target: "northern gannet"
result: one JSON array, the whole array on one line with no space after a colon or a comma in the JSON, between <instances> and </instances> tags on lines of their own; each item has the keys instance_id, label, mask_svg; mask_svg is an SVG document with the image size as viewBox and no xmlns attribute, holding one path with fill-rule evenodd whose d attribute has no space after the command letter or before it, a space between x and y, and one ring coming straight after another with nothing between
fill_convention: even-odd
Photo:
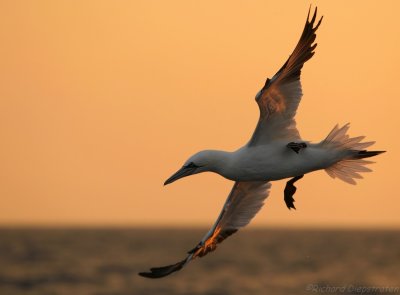
<instances>
[{"instance_id":1,"label":"northern gannet","mask_svg":"<svg viewBox=\"0 0 400 295\"><path fill-rule=\"evenodd\" d=\"M209 171L214 172L226 178L235 182L221 212L212 228L194 248L188 252L187 257L178 263L162 267L151 268L149 272L142 272L138 275L150 278L161 278L179 270L194 259L215 250L218 244L241 228L247 225L262 207L265 200L268 196L271 185L271 181L289 178L284 191L284 200L288 208L295 208L293 196L296 190L294 183L307 173L318 170L323 169L332 177L336 177L350 184L355 184L355 180L363 177L358 173L372 171L364 165L373 163L364 159L385 152L383 151L367 151L366 148L374 144L374 142L362 142L364 136L350 138L347 134L349 123L340 128L337 124L324 140L316 144L302 140L296 126L295 115L302 96L302 89L300 79L301 70L304 64L314 55L316 31L321 23L322 16L315 25L317 13L316 7L311 19L309 10L305 27L298 43L293 52L281 68L271 79L267 79L265 85L258 93L255 98L260 110L259 120L253 135L248 143L234 152L211 150L200 151L188 159L184 164L182 168L165 181L165 185L187 176Z\"/></svg>"}]
</instances>

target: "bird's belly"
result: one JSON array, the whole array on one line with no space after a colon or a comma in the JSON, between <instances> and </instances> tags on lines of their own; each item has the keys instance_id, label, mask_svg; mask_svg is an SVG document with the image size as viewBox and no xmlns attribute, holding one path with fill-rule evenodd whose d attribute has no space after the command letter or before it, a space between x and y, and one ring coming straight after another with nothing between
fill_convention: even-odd
<instances>
[{"instance_id":1,"label":"bird's belly","mask_svg":"<svg viewBox=\"0 0 400 295\"><path fill-rule=\"evenodd\" d=\"M332 160L329 152L316 145L309 145L304 149L300 150L298 154L284 145L279 145L263 148L265 149L258 148L253 150L249 148L248 150L242 153L240 160L236 162L235 172L230 179L237 181L266 181L277 180L302 175L317 170L326 168L332 164Z\"/></svg>"}]
</instances>

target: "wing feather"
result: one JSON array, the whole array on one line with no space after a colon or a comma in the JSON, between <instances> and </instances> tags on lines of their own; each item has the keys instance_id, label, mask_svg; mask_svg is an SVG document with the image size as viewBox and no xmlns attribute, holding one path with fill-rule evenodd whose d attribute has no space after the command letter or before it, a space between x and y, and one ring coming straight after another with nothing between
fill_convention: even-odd
<instances>
[{"instance_id":1,"label":"wing feather","mask_svg":"<svg viewBox=\"0 0 400 295\"><path fill-rule=\"evenodd\" d=\"M236 182L233 187L229 195L217 220L214 225L198 244L197 246L188 252L188 256L183 260L175 264L162 267L151 268L149 272L142 272L138 275L149 278L160 278L168 275L181 269L189 262L197 257L202 257L215 250L218 244L237 231L248 224L263 206L265 200L268 196L271 185L269 182Z\"/></svg>"},{"instance_id":2,"label":"wing feather","mask_svg":"<svg viewBox=\"0 0 400 295\"><path fill-rule=\"evenodd\" d=\"M314 27L317 14L317 9L316 7L313 16L309 21L310 10L309 10L306 23L302 34L298 43L293 52L285 63L277 73L271 79L267 79L265 84L255 98L260 110L260 115L258 124L248 146L265 144L273 140L283 139L293 141L300 139L300 135L296 127L296 123L294 118L302 96L302 88L300 80L301 70L305 62L309 60L314 55L314 51L317 45L314 42L316 38L316 31L322 22L322 16Z\"/></svg>"}]
</instances>

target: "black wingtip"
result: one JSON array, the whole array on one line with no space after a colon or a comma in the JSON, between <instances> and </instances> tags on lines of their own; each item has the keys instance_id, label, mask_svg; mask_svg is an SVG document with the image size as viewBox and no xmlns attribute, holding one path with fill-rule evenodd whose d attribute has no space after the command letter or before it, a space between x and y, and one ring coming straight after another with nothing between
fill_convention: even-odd
<instances>
[{"instance_id":1,"label":"black wingtip","mask_svg":"<svg viewBox=\"0 0 400 295\"><path fill-rule=\"evenodd\" d=\"M317 9L319 8L315 7L314 13L312 18L310 22L310 23L314 23L317 15Z\"/></svg>"},{"instance_id":2,"label":"black wingtip","mask_svg":"<svg viewBox=\"0 0 400 295\"><path fill-rule=\"evenodd\" d=\"M321 16L321 17L317 23L315 27L314 26L315 21L317 17L318 7L316 6L312 17L310 21L310 14L312 5L310 3L310 5L307 17L306 26L311 25L311 28L314 33L317 30L321 23L323 19L323 16Z\"/></svg>"},{"instance_id":3,"label":"black wingtip","mask_svg":"<svg viewBox=\"0 0 400 295\"><path fill-rule=\"evenodd\" d=\"M179 271L185 264L187 260L188 259L185 259L175 264L161 267L150 268L150 272L139 272L138 275L146 278L150 278L154 279L158 278L162 278L171 274L174 272Z\"/></svg>"},{"instance_id":4,"label":"black wingtip","mask_svg":"<svg viewBox=\"0 0 400 295\"><path fill-rule=\"evenodd\" d=\"M309 21L309 17L312 5L313 4L310 4L307 17L307 21Z\"/></svg>"},{"instance_id":5,"label":"black wingtip","mask_svg":"<svg viewBox=\"0 0 400 295\"><path fill-rule=\"evenodd\" d=\"M139 272L138 275L143 277L150 278L154 278L154 277L151 272Z\"/></svg>"},{"instance_id":6,"label":"black wingtip","mask_svg":"<svg viewBox=\"0 0 400 295\"><path fill-rule=\"evenodd\" d=\"M320 25L322 21L324 16L321 16L321 17L317 24L314 28L314 30L317 30Z\"/></svg>"}]
</instances>

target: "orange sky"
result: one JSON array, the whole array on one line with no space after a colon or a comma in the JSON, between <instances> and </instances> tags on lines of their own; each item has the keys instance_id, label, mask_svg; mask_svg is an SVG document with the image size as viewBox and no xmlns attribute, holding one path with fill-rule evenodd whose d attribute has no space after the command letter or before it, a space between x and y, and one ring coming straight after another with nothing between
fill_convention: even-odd
<instances>
[{"instance_id":1,"label":"orange sky","mask_svg":"<svg viewBox=\"0 0 400 295\"><path fill-rule=\"evenodd\" d=\"M0 1L0 138L0 225L212 225L233 183L213 174L203 174L187 178L163 188L163 182L194 152L207 148L233 150L248 142L256 123L259 112L253 98L266 79L276 72L292 51L301 33L310 1L52 1L20 1ZM400 124L399 103L400 34L399 1L313 1L325 18L318 32L316 56L305 65L302 76L304 95L297 117L298 126L304 139L319 141L338 123L352 122L350 135L367 135L367 139L376 140L375 150L389 150L371 167L374 171L354 186L330 178L322 171L308 175L297 184L296 212L290 212L283 203L284 181L275 182L265 207L252 223L257 225L310 226L400 226L400 200L398 172L400 145L398 137Z\"/></svg>"}]
</instances>

